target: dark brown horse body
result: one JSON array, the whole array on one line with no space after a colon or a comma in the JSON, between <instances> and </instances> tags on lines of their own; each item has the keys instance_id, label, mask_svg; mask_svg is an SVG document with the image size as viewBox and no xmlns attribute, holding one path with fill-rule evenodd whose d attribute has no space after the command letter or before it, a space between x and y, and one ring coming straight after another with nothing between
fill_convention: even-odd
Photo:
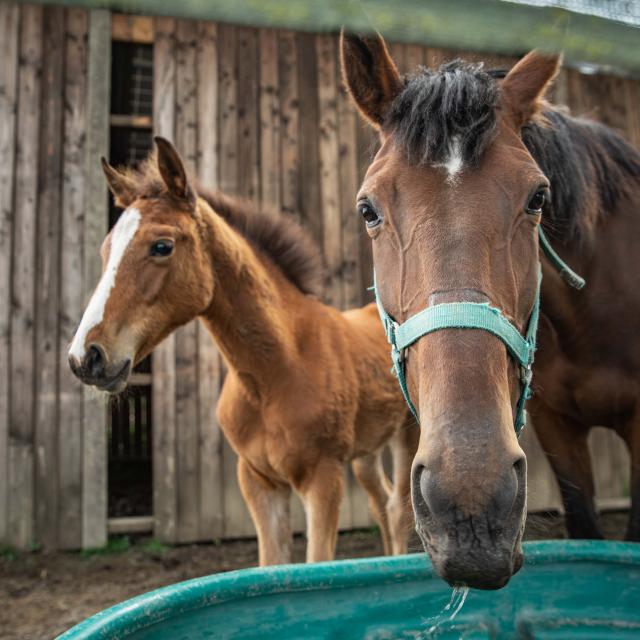
<instances>
[{"instance_id":1,"label":"dark brown horse body","mask_svg":"<svg viewBox=\"0 0 640 640\"><path fill-rule=\"evenodd\" d=\"M381 146L366 175L357 202L371 236L379 297L387 312L400 324L428 306L449 302L489 302L524 334L535 302L538 265L543 264L542 305L530 412L561 487L569 532L574 537L601 537L593 504L593 482L586 440L592 425L614 428L628 443L632 453L634 500L627 538L640 538L640 342L636 335L640 309L638 249L640 245L640 154L610 130L550 108L542 99L559 66L558 58L529 53L501 80L477 66L455 62L434 71L419 69L414 76L400 78L381 38L342 38L343 73L360 112L379 132ZM422 337L404 352L408 391L420 417L422 436L412 469L412 496L418 531L440 574L450 582L486 588L502 587L522 563L521 540L526 508L526 462L513 428L520 388L518 367L501 341L486 331L450 328ZM588 280L584 291L572 290L539 254L537 229L541 223L563 259Z\"/></svg>"}]
</instances>

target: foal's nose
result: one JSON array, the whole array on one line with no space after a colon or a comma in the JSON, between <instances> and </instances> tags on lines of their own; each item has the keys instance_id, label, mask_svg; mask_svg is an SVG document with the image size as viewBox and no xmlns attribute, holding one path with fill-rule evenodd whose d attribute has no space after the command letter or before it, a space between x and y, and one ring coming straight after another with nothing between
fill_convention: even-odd
<instances>
[{"instance_id":1,"label":"foal's nose","mask_svg":"<svg viewBox=\"0 0 640 640\"><path fill-rule=\"evenodd\" d=\"M88 348L84 356L81 360L73 355L69 355L69 365L75 376L82 380L98 380L103 379L106 375L106 357L103 349L99 344L92 343Z\"/></svg>"},{"instance_id":2,"label":"foal's nose","mask_svg":"<svg viewBox=\"0 0 640 640\"><path fill-rule=\"evenodd\" d=\"M98 380L105 377L106 373L106 358L103 348L94 343L89 346L85 355L83 362L83 367L85 371L90 378Z\"/></svg>"}]
</instances>

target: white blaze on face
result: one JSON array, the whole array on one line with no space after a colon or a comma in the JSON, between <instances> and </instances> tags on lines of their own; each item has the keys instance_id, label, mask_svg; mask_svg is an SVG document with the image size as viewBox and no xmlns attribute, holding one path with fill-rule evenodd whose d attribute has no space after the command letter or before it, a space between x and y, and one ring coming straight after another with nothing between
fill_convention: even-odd
<instances>
[{"instance_id":1,"label":"white blaze on face","mask_svg":"<svg viewBox=\"0 0 640 640\"><path fill-rule=\"evenodd\" d=\"M106 304L115 283L117 271L123 256L129 244L135 235L142 216L137 208L128 208L123 212L112 230L110 252L107 265L86 309L69 351L69 355L81 361L85 354L85 340L90 330L102 321Z\"/></svg>"},{"instance_id":2,"label":"white blaze on face","mask_svg":"<svg viewBox=\"0 0 640 640\"><path fill-rule=\"evenodd\" d=\"M447 180L451 182L455 181L456 176L463 169L463 163L462 152L459 138L455 136L452 141L449 150L449 156L446 162L435 166L437 166L445 168L448 174Z\"/></svg>"}]
</instances>

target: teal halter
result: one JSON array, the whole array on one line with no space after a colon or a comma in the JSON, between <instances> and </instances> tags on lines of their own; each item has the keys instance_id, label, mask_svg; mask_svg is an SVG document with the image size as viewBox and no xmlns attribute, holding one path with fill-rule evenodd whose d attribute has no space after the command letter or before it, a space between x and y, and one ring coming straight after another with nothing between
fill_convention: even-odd
<instances>
[{"instance_id":1,"label":"teal halter","mask_svg":"<svg viewBox=\"0 0 640 640\"><path fill-rule=\"evenodd\" d=\"M490 333L502 341L510 354L519 365L521 390L516 409L515 429L518 436L526 423L525 404L531 395L532 368L536 346L536 338L539 315L542 267L538 264L538 277L535 300L524 337L519 331L503 314L501 310L486 303L463 302L443 303L428 307L407 319L404 323L398 324L385 310L380 299L374 274L374 289L377 307L390 345L394 372L398 380L405 399L415 418L419 421L416 409L410 398L405 375L404 353L407 348L425 335L444 329L480 329ZM540 247L564 280L576 289L581 289L586 282L568 267L549 244L541 228L538 226Z\"/></svg>"}]
</instances>

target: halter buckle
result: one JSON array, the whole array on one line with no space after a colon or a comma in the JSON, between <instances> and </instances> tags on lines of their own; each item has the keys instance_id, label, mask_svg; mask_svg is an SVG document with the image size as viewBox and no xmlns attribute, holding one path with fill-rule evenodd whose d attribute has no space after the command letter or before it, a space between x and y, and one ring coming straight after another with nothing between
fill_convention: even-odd
<instances>
[{"instance_id":1,"label":"halter buckle","mask_svg":"<svg viewBox=\"0 0 640 640\"><path fill-rule=\"evenodd\" d=\"M523 386L527 387L531 384L533 374L531 362L525 366L523 364L520 368L520 376Z\"/></svg>"}]
</instances>

